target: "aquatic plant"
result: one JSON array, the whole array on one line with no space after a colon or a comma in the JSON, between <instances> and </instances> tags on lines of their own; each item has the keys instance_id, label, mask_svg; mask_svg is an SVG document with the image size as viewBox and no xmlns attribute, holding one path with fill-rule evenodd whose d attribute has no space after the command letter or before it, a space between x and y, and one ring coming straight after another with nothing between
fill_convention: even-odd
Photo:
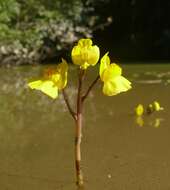
<instances>
[{"instance_id":1,"label":"aquatic plant","mask_svg":"<svg viewBox=\"0 0 170 190\"><path fill-rule=\"evenodd\" d=\"M0 54L1 64L35 64L40 63L49 59L59 57L64 51L68 51L71 45L80 38L88 38L92 37L93 31L98 30L103 28L111 23L111 19L103 18L101 14L96 12L95 9L96 5L99 5L103 7L104 1L99 2L96 0L89 1L73 0L58 0L54 1L36 0L0 0Z\"/></svg>"},{"instance_id":2,"label":"aquatic plant","mask_svg":"<svg viewBox=\"0 0 170 190\"><path fill-rule=\"evenodd\" d=\"M55 68L50 68L47 70L45 70L43 76L36 80L29 82L28 85L31 89L36 89L49 96L50 98L55 99L58 97L58 91L62 92L64 99L70 113L74 120L76 125L75 132L75 161L77 181L77 186L82 186L84 183L83 179L83 175L81 165L81 149L82 129L83 109L83 105L90 92L97 82L100 80L104 83L103 87L103 91L104 95L111 96L116 95L122 92L128 91L131 87L131 82L122 76L122 71L121 67L114 63L110 63L110 59L107 52L101 59L100 62L99 72L95 79L83 94L83 84L88 68L95 66L99 62L100 56L100 52L99 47L93 44L91 39L80 39L76 45L72 48L71 54L72 60L75 65L78 66L78 82L77 93L76 106L76 110L73 109L70 104L69 98L65 92L65 88L67 84L67 75L68 65L66 61L62 58L62 63L58 64Z\"/></svg>"},{"instance_id":3,"label":"aquatic plant","mask_svg":"<svg viewBox=\"0 0 170 190\"><path fill-rule=\"evenodd\" d=\"M154 103L149 103L146 108L146 110L145 110L143 105L142 104L138 104L135 108L135 114L138 116L142 116L144 113L149 114L150 114L156 111L157 113L157 111L161 111L165 109L159 105L161 104L157 101L152 102Z\"/></svg>"},{"instance_id":4,"label":"aquatic plant","mask_svg":"<svg viewBox=\"0 0 170 190\"><path fill-rule=\"evenodd\" d=\"M140 125L140 127L144 126L144 117L143 119L144 114L150 116L148 115L155 113L153 112L158 112L162 110L164 110L164 108L159 105L161 104L157 101L152 102L154 103L149 103L145 109L144 106L142 104L138 104L135 108L134 110L135 112L136 117L135 120L139 127ZM158 128L159 127L162 120L162 118L157 118L153 121L152 121L149 123L150 125L156 127L154 128Z\"/></svg>"}]
</instances>

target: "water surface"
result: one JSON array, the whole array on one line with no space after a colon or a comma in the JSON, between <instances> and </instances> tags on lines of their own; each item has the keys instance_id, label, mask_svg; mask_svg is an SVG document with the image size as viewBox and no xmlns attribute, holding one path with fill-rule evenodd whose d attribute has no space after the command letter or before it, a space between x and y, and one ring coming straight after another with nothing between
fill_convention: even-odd
<instances>
[{"instance_id":1,"label":"water surface","mask_svg":"<svg viewBox=\"0 0 170 190\"><path fill-rule=\"evenodd\" d=\"M124 75L132 81L133 86L132 90L113 97L106 97L101 93L102 84L98 83L87 100L85 106L85 112L82 149L83 168L85 177L86 185L85 190L166 190L170 189L170 183L169 179L170 173L170 119L169 115L170 105L170 65L156 64L158 65L148 65L123 65ZM56 102L36 91L30 91L26 84L29 79L40 74L43 68L48 66L21 66L23 67L0 68L0 173L0 188L6 190L76 190L75 184L74 163L74 123L71 117L68 113L61 95ZM164 110L142 118L142 123L134 114L134 107L141 102L145 107L154 100L158 100L164 108ZM70 96L71 103L74 105L74 100L76 96L76 72L72 67L69 75L70 83L67 92ZM84 87L86 88L96 75L96 71L91 69L87 77L88 79Z\"/></svg>"}]
</instances>

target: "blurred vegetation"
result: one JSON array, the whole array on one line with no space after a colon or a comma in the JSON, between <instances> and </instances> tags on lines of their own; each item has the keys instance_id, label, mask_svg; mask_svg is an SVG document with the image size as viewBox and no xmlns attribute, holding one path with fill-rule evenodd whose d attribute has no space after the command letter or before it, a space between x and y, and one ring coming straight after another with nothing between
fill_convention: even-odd
<instances>
[{"instance_id":1,"label":"blurred vegetation","mask_svg":"<svg viewBox=\"0 0 170 190\"><path fill-rule=\"evenodd\" d=\"M41 62L47 59L52 58L60 54L70 46L75 41L81 37L91 37L92 33L98 22L99 18L94 12L94 6L95 0L90 1L72 0L53 0L49 1L45 0L0 0L0 59L4 64L9 63L23 64L24 63L34 63Z\"/></svg>"}]
</instances>

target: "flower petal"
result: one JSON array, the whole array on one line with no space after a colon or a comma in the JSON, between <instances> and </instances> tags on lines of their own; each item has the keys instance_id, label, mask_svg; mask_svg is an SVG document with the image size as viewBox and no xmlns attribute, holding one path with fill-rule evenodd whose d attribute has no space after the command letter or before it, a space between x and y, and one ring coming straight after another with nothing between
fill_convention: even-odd
<instances>
[{"instance_id":1,"label":"flower petal","mask_svg":"<svg viewBox=\"0 0 170 190\"><path fill-rule=\"evenodd\" d=\"M58 96L58 87L54 85L55 84L51 81L44 81L41 86L40 90L47 95L54 99L56 99Z\"/></svg>"},{"instance_id":2,"label":"flower petal","mask_svg":"<svg viewBox=\"0 0 170 190\"><path fill-rule=\"evenodd\" d=\"M58 88L58 89L62 89L66 86L67 82L67 76L68 66L67 62L63 59L62 58L62 63L61 63L58 65L57 66L56 71L51 75L51 79L55 84Z\"/></svg>"},{"instance_id":3,"label":"flower petal","mask_svg":"<svg viewBox=\"0 0 170 190\"><path fill-rule=\"evenodd\" d=\"M28 86L32 89L39 89L41 86L43 82L42 80L38 80L30 82L29 81Z\"/></svg>"},{"instance_id":4,"label":"flower petal","mask_svg":"<svg viewBox=\"0 0 170 190\"><path fill-rule=\"evenodd\" d=\"M111 82L105 82L103 86L103 93L108 96L112 96L117 94L116 89L115 83Z\"/></svg>"},{"instance_id":5,"label":"flower petal","mask_svg":"<svg viewBox=\"0 0 170 190\"><path fill-rule=\"evenodd\" d=\"M127 79L122 76L117 76L119 77L116 77L112 80L105 82L104 83L103 89L103 93L108 96L112 96L122 92L124 92L130 89L131 89L131 82L127 80Z\"/></svg>"},{"instance_id":6,"label":"flower petal","mask_svg":"<svg viewBox=\"0 0 170 190\"><path fill-rule=\"evenodd\" d=\"M73 63L77 65L81 65L82 63L81 49L80 46L74 46L72 50L71 55Z\"/></svg>"},{"instance_id":7,"label":"flower petal","mask_svg":"<svg viewBox=\"0 0 170 190\"><path fill-rule=\"evenodd\" d=\"M153 107L155 111L159 111L164 109L165 108L161 107L158 101L154 101L153 103Z\"/></svg>"},{"instance_id":8,"label":"flower petal","mask_svg":"<svg viewBox=\"0 0 170 190\"><path fill-rule=\"evenodd\" d=\"M91 46L88 51L88 61L89 65L93 65L92 66L96 65L98 61L100 56L100 52L98 46L94 45L96 46Z\"/></svg>"},{"instance_id":9,"label":"flower petal","mask_svg":"<svg viewBox=\"0 0 170 190\"><path fill-rule=\"evenodd\" d=\"M80 39L78 42L78 46L83 47L88 47L92 46L92 40L90 39Z\"/></svg>"},{"instance_id":10,"label":"flower petal","mask_svg":"<svg viewBox=\"0 0 170 190\"><path fill-rule=\"evenodd\" d=\"M107 82L105 81L115 80L113 79L121 75L121 71L122 72L120 67L116 64L110 64L103 72L103 73L102 77L103 81Z\"/></svg>"},{"instance_id":11,"label":"flower petal","mask_svg":"<svg viewBox=\"0 0 170 190\"><path fill-rule=\"evenodd\" d=\"M127 90L131 89L131 82L126 79L126 78L122 76L117 76L119 77L114 77L116 78L112 81L116 84L116 90L118 93L127 91Z\"/></svg>"},{"instance_id":12,"label":"flower petal","mask_svg":"<svg viewBox=\"0 0 170 190\"><path fill-rule=\"evenodd\" d=\"M53 82L49 80L43 80L45 81L41 80L38 80L28 83L28 86L32 89L40 90L40 91L54 99L58 97L58 90L57 86L55 86Z\"/></svg>"},{"instance_id":13,"label":"flower petal","mask_svg":"<svg viewBox=\"0 0 170 190\"><path fill-rule=\"evenodd\" d=\"M110 59L108 55L108 51L101 59L100 64L99 74L101 78L102 81L103 79L103 74L104 70L106 70L110 64Z\"/></svg>"}]
</instances>

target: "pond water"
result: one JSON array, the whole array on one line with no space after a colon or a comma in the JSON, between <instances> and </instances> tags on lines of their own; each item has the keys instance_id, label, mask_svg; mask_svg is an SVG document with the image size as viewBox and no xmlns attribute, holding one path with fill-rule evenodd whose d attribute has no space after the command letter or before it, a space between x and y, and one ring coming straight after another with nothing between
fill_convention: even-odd
<instances>
[{"instance_id":1,"label":"pond water","mask_svg":"<svg viewBox=\"0 0 170 190\"><path fill-rule=\"evenodd\" d=\"M85 113L82 144L82 156L83 168L85 179L85 190L166 190L170 189L170 183L169 179L170 173L170 119L169 115L170 111L170 65L159 64L155 65L145 64L146 65L139 64L137 65L123 65L124 74L133 84L132 90L113 97L107 97L102 94L101 90L102 86L99 82L91 93L85 104ZM0 68L0 173L0 186L2 190L76 190L75 182L74 163L74 123L65 106L62 96L55 101L36 91L32 91L27 88L27 80L40 74L42 69L48 66L19 66L21 67ZM155 100L159 101L164 110L150 115L144 115L143 118L137 118L134 114L134 109L137 104L142 103L145 107ZM71 102L73 105L76 94L75 86L76 84L76 72L72 67L69 75L70 81L70 85L67 89ZM84 86L86 88L96 75L96 70L90 69L87 82Z\"/></svg>"}]
</instances>

